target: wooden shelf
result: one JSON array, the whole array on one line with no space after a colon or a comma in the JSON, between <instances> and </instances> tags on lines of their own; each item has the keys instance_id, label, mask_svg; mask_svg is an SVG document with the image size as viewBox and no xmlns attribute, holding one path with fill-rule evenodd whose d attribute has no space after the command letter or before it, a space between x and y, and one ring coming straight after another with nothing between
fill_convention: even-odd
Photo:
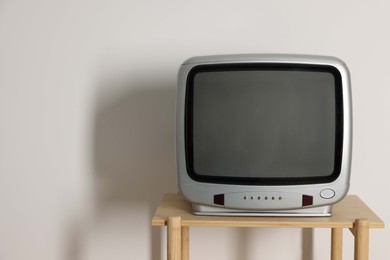
<instances>
[{"instance_id":1,"label":"wooden shelf","mask_svg":"<svg viewBox=\"0 0 390 260\"><path fill-rule=\"evenodd\" d=\"M357 195L348 195L341 201L333 206L332 216L328 217L248 217L226 216L200 216L192 214L191 205L180 194L174 193L169 193L164 195L152 219L152 226L168 226L168 260L186 260L189 258L188 253L189 227L256 227L310 228L332 228L332 260L340 260L342 255L342 228L348 228L355 237L355 260L368 260L368 234L370 228L384 228L384 223Z\"/></svg>"}]
</instances>

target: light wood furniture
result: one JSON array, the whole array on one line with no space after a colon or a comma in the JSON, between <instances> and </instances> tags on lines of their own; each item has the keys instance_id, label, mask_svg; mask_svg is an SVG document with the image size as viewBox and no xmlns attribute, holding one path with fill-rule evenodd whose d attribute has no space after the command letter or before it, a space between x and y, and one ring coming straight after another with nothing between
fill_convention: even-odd
<instances>
[{"instance_id":1,"label":"light wood furniture","mask_svg":"<svg viewBox=\"0 0 390 260\"><path fill-rule=\"evenodd\" d=\"M355 238L354 249L355 260L367 260L369 248L369 228L384 228L384 223L357 195L348 195L340 202L333 206L333 213L331 217L254 217L220 216L199 216L192 214L190 203L179 194L170 193L172 194L165 194L154 215L152 221L152 226L167 226L168 260L189 260L189 227L205 227L209 226L218 227L271 227L275 228L279 227L304 228L331 228L331 260L342 260L342 252L343 229L347 228L351 231Z\"/></svg>"}]
</instances>

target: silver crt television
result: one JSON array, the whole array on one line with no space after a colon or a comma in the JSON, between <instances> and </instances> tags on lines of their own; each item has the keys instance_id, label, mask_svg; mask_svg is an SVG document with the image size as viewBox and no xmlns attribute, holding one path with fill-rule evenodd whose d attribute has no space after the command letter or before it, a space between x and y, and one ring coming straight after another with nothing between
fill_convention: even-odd
<instances>
[{"instance_id":1,"label":"silver crt television","mask_svg":"<svg viewBox=\"0 0 390 260\"><path fill-rule=\"evenodd\" d=\"M177 101L176 148L178 183L180 191L185 198L190 201L194 214L207 215L330 216L332 211L332 205L345 197L349 188L352 140L352 111L350 77L347 67L343 61L334 57L306 55L258 54L252 55L229 55L194 57L187 60L180 67L178 78Z\"/></svg>"}]
</instances>

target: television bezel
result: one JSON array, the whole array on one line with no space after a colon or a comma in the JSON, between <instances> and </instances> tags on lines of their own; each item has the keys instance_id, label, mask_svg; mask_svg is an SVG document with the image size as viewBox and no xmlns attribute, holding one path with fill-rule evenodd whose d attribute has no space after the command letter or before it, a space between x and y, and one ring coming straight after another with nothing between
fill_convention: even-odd
<instances>
[{"instance_id":1,"label":"television bezel","mask_svg":"<svg viewBox=\"0 0 390 260\"><path fill-rule=\"evenodd\" d=\"M341 169L343 137L343 104L342 81L340 71L335 67L330 65L287 63L229 63L227 64L215 64L199 65L192 68L188 73L186 84L185 108L185 154L187 171L189 176L195 181L200 182L222 184L251 185L283 185L304 184L327 183L334 181L340 174ZM194 169L193 164L193 126L192 128L193 119L194 79L198 73L211 72L228 72L231 71L291 71L314 72L320 72L329 73L334 77L335 99L335 134L334 157L334 165L333 172L323 176L307 177L287 177L283 178L245 177L214 176L197 173Z\"/></svg>"}]
</instances>

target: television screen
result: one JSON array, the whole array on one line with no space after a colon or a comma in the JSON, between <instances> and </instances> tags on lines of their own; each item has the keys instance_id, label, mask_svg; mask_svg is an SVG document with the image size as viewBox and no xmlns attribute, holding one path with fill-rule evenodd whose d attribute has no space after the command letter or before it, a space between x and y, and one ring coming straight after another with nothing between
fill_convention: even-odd
<instances>
[{"instance_id":1,"label":"television screen","mask_svg":"<svg viewBox=\"0 0 390 260\"><path fill-rule=\"evenodd\" d=\"M230 66L206 66L194 68L189 75L186 113L188 165L190 174L195 180L257 184L279 184L296 182L305 183L334 180L339 175L341 159L338 152L342 137L342 115L335 112L342 106L341 79L339 72L330 66L267 65L263 64L259 66L250 65Z\"/></svg>"}]
</instances>

